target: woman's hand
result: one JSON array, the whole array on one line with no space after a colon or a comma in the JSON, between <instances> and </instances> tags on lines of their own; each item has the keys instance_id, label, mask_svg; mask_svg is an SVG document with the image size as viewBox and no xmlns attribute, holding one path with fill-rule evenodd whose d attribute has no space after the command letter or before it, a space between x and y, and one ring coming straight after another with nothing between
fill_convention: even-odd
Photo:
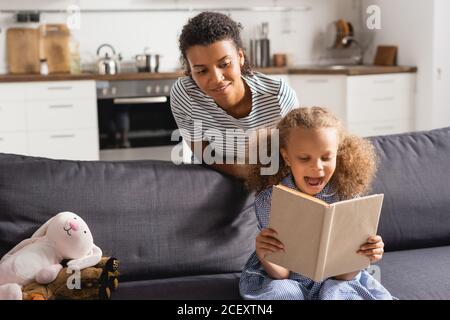
<instances>
[{"instance_id":1,"label":"woman's hand","mask_svg":"<svg viewBox=\"0 0 450 320\"><path fill-rule=\"evenodd\" d=\"M256 254L261 261L265 260L266 255L270 253L274 253L280 251L284 251L284 245L276 237L277 234L275 230L268 228L264 228L259 233L256 238Z\"/></svg>"},{"instance_id":2,"label":"woman's hand","mask_svg":"<svg viewBox=\"0 0 450 320\"><path fill-rule=\"evenodd\" d=\"M373 236L369 237L366 243L360 246L360 249L356 252L359 254L365 255L369 258L371 263L374 263L382 259L382 258L384 251L384 244L381 237L381 236L376 235L378 236Z\"/></svg>"}]
</instances>

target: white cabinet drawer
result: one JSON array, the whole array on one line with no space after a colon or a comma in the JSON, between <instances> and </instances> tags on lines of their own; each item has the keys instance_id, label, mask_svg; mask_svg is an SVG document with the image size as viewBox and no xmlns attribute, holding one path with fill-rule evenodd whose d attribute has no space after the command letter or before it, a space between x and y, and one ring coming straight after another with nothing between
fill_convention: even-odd
<instances>
[{"instance_id":1,"label":"white cabinet drawer","mask_svg":"<svg viewBox=\"0 0 450 320\"><path fill-rule=\"evenodd\" d=\"M0 103L0 132L9 131L22 131L26 130L25 107L25 103L23 102L3 101L3 99Z\"/></svg>"},{"instance_id":2,"label":"white cabinet drawer","mask_svg":"<svg viewBox=\"0 0 450 320\"><path fill-rule=\"evenodd\" d=\"M75 99L96 99L96 90L95 81L89 81L64 81L42 82L29 83L25 86L26 94L26 98L28 101L45 100L54 100L70 98Z\"/></svg>"},{"instance_id":3,"label":"white cabinet drawer","mask_svg":"<svg viewBox=\"0 0 450 320\"><path fill-rule=\"evenodd\" d=\"M393 74L375 75L353 76L348 77L347 87L349 96L380 92L382 94L393 94L402 91L412 92L415 91L415 78L414 74L405 73L401 74Z\"/></svg>"},{"instance_id":4,"label":"white cabinet drawer","mask_svg":"<svg viewBox=\"0 0 450 320\"><path fill-rule=\"evenodd\" d=\"M77 100L71 99L65 99L63 100L59 100L26 102L26 114L28 126L28 129L33 131L38 130L59 130L72 129L93 128L97 128L97 110L96 101L92 99Z\"/></svg>"},{"instance_id":5,"label":"white cabinet drawer","mask_svg":"<svg viewBox=\"0 0 450 320\"><path fill-rule=\"evenodd\" d=\"M356 122L371 122L385 120L392 120L412 118L413 108L414 106L412 93L406 92L401 92L390 94L381 95L376 92L370 93L364 96L349 96L347 103L348 108L347 115L347 119L349 123Z\"/></svg>"},{"instance_id":6,"label":"white cabinet drawer","mask_svg":"<svg viewBox=\"0 0 450 320\"><path fill-rule=\"evenodd\" d=\"M5 153L23 154L27 155L27 136L26 132L8 133L0 132L0 152Z\"/></svg>"},{"instance_id":7,"label":"white cabinet drawer","mask_svg":"<svg viewBox=\"0 0 450 320\"><path fill-rule=\"evenodd\" d=\"M4 84L0 84L0 99L3 101L24 101L25 97L25 92L24 87L22 83L6 83Z\"/></svg>"},{"instance_id":8,"label":"white cabinet drawer","mask_svg":"<svg viewBox=\"0 0 450 320\"><path fill-rule=\"evenodd\" d=\"M29 154L33 156L38 156L59 159L84 160L99 160L98 130L92 129L90 130L76 130L72 131L68 130L60 131L36 132L29 133Z\"/></svg>"},{"instance_id":9,"label":"white cabinet drawer","mask_svg":"<svg viewBox=\"0 0 450 320\"><path fill-rule=\"evenodd\" d=\"M411 120L407 119L402 120L392 121L387 121L368 123L349 123L348 128L347 126L348 131L354 134L365 137L372 136L384 135L402 133L411 131Z\"/></svg>"},{"instance_id":10,"label":"white cabinet drawer","mask_svg":"<svg viewBox=\"0 0 450 320\"><path fill-rule=\"evenodd\" d=\"M290 85L296 92L300 106L306 107L317 106L321 106L329 108L333 112L341 119L345 119L346 82L346 76L308 75L292 75L290 78Z\"/></svg>"}]
</instances>

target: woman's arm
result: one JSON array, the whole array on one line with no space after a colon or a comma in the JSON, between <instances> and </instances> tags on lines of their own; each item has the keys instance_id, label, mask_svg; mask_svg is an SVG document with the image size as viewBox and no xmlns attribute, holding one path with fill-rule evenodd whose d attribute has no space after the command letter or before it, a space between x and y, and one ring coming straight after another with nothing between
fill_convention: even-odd
<instances>
[{"instance_id":1,"label":"woman's arm","mask_svg":"<svg viewBox=\"0 0 450 320\"><path fill-rule=\"evenodd\" d=\"M242 179L246 179L251 166L247 164L220 164L214 163L208 165L216 170L229 175ZM203 159L203 154L204 150L209 144L206 140L201 142L191 142L189 145L194 155L199 159Z\"/></svg>"}]
</instances>

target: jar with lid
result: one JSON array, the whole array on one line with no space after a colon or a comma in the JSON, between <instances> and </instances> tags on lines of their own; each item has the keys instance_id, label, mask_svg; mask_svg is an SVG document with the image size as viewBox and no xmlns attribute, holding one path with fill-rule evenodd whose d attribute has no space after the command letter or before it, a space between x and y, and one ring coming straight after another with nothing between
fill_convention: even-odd
<instances>
[{"instance_id":1,"label":"jar with lid","mask_svg":"<svg viewBox=\"0 0 450 320\"><path fill-rule=\"evenodd\" d=\"M49 71L48 66L47 59L40 59L40 74L43 75L48 75Z\"/></svg>"}]
</instances>

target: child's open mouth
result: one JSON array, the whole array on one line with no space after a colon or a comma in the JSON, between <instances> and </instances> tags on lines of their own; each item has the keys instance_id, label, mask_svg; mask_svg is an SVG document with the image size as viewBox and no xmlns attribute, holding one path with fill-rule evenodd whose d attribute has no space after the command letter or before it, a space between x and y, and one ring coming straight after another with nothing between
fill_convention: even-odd
<instances>
[{"instance_id":1,"label":"child's open mouth","mask_svg":"<svg viewBox=\"0 0 450 320\"><path fill-rule=\"evenodd\" d=\"M321 188L323 185L324 180L323 177L314 178L312 177L304 177L304 180L309 187L316 188Z\"/></svg>"}]
</instances>

